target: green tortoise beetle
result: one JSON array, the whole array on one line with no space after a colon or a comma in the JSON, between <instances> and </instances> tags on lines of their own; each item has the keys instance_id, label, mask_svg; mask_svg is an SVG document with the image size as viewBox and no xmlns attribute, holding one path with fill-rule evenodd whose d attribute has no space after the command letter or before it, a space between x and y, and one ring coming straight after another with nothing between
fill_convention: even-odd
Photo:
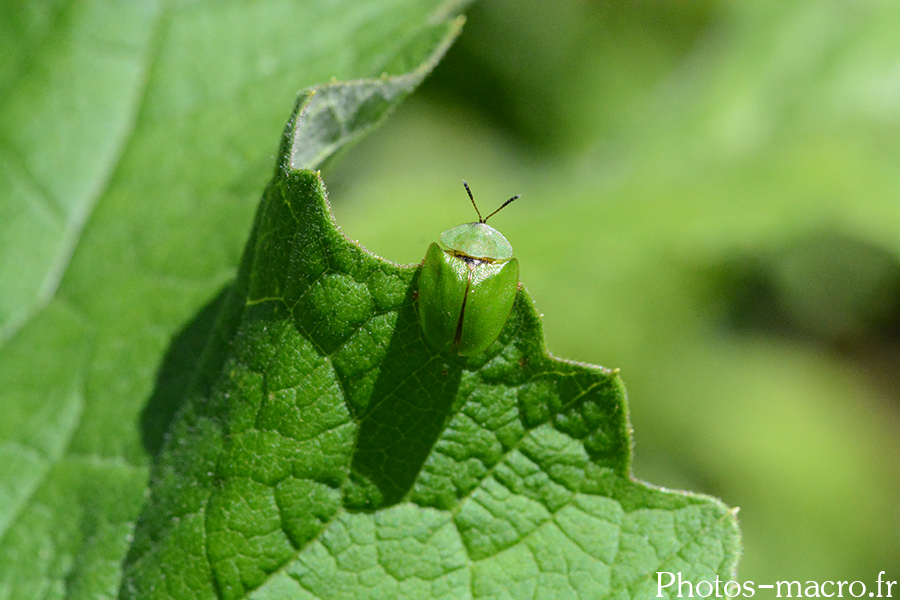
<instances>
[{"instance_id":1,"label":"green tortoise beetle","mask_svg":"<svg viewBox=\"0 0 900 600\"><path fill-rule=\"evenodd\" d=\"M512 246L500 232L486 224L487 220L520 196L516 195L503 203L497 210L482 219L468 184L462 181L479 218L478 222L466 223L443 232L439 239L447 249L443 249L436 243L430 244L423 262L418 290L419 316L422 329L427 340L441 350L455 349L461 356L472 356L481 353L497 339L509 316L518 289L518 261L514 258Z\"/></svg>"}]
</instances>

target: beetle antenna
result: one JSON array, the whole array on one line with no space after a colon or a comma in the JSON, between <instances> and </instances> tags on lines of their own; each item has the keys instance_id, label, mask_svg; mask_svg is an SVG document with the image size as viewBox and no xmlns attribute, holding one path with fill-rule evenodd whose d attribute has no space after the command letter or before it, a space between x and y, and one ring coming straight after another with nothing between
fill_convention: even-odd
<instances>
[{"instance_id":1,"label":"beetle antenna","mask_svg":"<svg viewBox=\"0 0 900 600\"><path fill-rule=\"evenodd\" d=\"M479 209L478 209L471 191L466 181L463 179L463 184L478 215L480 223L484 223L485 219L482 218Z\"/></svg>"},{"instance_id":2,"label":"beetle antenna","mask_svg":"<svg viewBox=\"0 0 900 600\"><path fill-rule=\"evenodd\" d=\"M504 208L515 200L521 197L521 195L515 195L503 203L500 207L480 221L484 223L492 216Z\"/></svg>"}]
</instances>

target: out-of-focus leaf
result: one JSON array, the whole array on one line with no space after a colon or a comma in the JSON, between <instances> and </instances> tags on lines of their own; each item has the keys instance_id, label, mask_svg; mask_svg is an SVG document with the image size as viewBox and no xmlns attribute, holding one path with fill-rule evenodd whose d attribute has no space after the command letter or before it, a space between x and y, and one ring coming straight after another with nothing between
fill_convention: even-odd
<instances>
[{"instance_id":1,"label":"out-of-focus leaf","mask_svg":"<svg viewBox=\"0 0 900 600\"><path fill-rule=\"evenodd\" d=\"M146 491L147 468L178 395L154 394L150 412L141 414L154 388L154 374L173 335L233 276L259 194L272 170L272 154L298 89L320 82L415 73L384 104L393 106L435 63L459 28L459 2L258 2L126 3L92 0L70 3L4 3L0 11L0 387L4 417L0 423L0 598L113 597L119 586L123 559ZM340 134L347 142L382 115L384 106ZM202 340L210 324L201 320L181 333L180 340ZM192 374L172 359L161 370L185 383Z\"/></svg>"}]
</instances>

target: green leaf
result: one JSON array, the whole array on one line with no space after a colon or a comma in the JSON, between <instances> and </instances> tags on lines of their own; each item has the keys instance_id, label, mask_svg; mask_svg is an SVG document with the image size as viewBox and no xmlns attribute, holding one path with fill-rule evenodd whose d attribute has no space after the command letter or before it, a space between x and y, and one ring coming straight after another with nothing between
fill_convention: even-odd
<instances>
[{"instance_id":1,"label":"green leaf","mask_svg":"<svg viewBox=\"0 0 900 600\"><path fill-rule=\"evenodd\" d=\"M678 572L689 581L733 578L739 546L735 514L713 498L656 489L630 478L631 439L623 386L616 371L554 359L545 352L539 316L523 288L500 339L481 356L469 358L434 351L423 340L416 313L417 266L398 266L376 257L342 235L334 222L319 173L301 168L308 134L319 146L324 133L379 109L395 80L332 85L301 99L286 136L278 169L263 198L236 285L227 293L183 411L173 423L153 472L151 498L142 515L126 565L125 597L324 598L645 598L657 595L657 571Z\"/></svg>"},{"instance_id":2,"label":"green leaf","mask_svg":"<svg viewBox=\"0 0 900 600\"><path fill-rule=\"evenodd\" d=\"M688 578L730 573L736 560L737 533L732 513L711 499L655 490L629 479L630 438L620 380L610 371L552 360L544 352L536 314L524 291L498 344L479 360L435 355L419 339L414 303L416 269L385 264L339 237L326 213L322 182L309 170L363 133L422 78L458 30L456 2L340 2L120 3L96 0L80 3L8 3L0 9L0 378L5 416L0 423L0 598L111 597L119 591L127 551L125 597L444 596L647 596L654 569L681 570ZM378 77L383 79L321 87L300 102L304 119L288 130L275 179L266 192L237 283L200 310L233 275L259 190L270 170L271 148L296 89L323 81ZM152 497L136 530L134 522L145 499L147 467L156 453Z\"/></svg>"},{"instance_id":3,"label":"green leaf","mask_svg":"<svg viewBox=\"0 0 900 600\"><path fill-rule=\"evenodd\" d=\"M291 102L300 88L328 80L399 75L383 102L341 134L344 144L370 126L416 84L435 63L458 31L458 2L336 2L316 4L271 0L253 2L131 3L93 0L73 3L4 3L0 9L0 391L5 416L0 422L0 598L113 597L117 592L135 521L146 498L148 468L178 396L153 381L157 373L189 379L192 372L173 354L160 366L173 336L192 359L191 343L203 344L221 300L202 311L192 327L178 330L233 277L259 195L271 170L272 154Z\"/></svg>"}]
</instances>

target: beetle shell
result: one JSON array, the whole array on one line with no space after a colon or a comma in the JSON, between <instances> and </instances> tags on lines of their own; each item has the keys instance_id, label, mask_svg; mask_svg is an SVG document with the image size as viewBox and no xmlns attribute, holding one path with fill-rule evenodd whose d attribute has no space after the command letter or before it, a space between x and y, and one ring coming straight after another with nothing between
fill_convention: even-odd
<instances>
[{"instance_id":1,"label":"beetle shell","mask_svg":"<svg viewBox=\"0 0 900 600\"><path fill-rule=\"evenodd\" d=\"M471 356L481 353L496 340L508 318L517 293L519 269L517 260L512 258L512 247L502 234L484 223L468 223L444 232L440 240L451 249L443 251L437 243L430 244L422 266L419 289L419 315L425 337L440 350L455 349L461 356Z\"/></svg>"},{"instance_id":2,"label":"beetle shell","mask_svg":"<svg viewBox=\"0 0 900 600\"><path fill-rule=\"evenodd\" d=\"M492 227L482 222L474 222L460 225L441 233L440 242L446 247L451 249L461 256L495 262L507 261L513 257L513 248L506 238L498 231Z\"/></svg>"}]
</instances>

